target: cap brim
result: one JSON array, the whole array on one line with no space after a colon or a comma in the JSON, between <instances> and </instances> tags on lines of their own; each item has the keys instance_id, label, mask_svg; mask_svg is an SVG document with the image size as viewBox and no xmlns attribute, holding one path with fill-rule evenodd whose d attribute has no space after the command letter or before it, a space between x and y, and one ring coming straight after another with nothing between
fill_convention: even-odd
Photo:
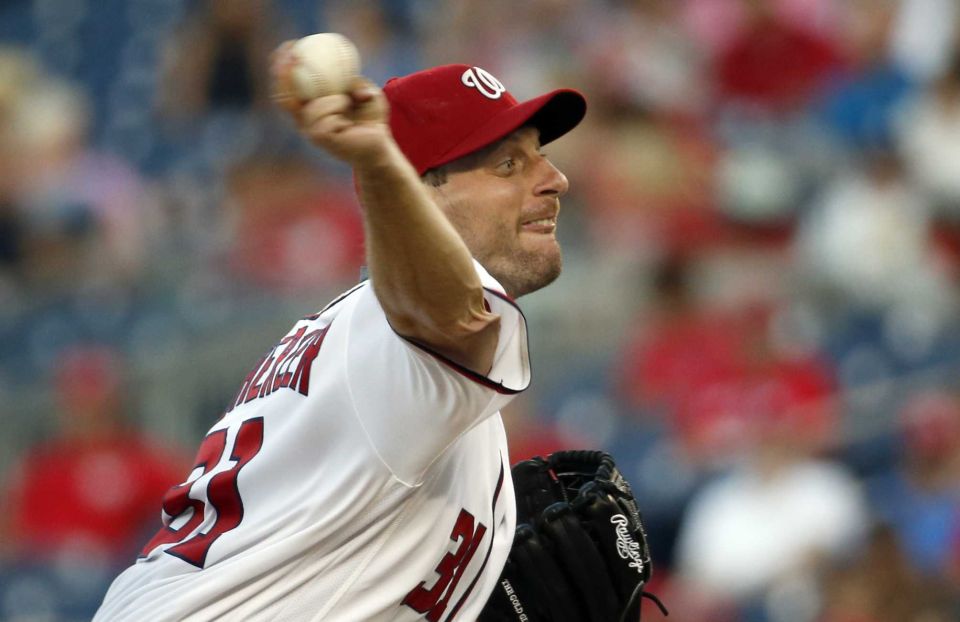
<instances>
[{"instance_id":1,"label":"cap brim","mask_svg":"<svg viewBox=\"0 0 960 622\"><path fill-rule=\"evenodd\" d=\"M540 131L540 144L544 145L560 137L577 126L586 114L586 101L582 94L572 89L559 89L519 104L500 113L478 128L450 150L443 154L418 173L422 174L427 170L441 166L489 145L525 125L532 125Z\"/></svg>"}]
</instances>

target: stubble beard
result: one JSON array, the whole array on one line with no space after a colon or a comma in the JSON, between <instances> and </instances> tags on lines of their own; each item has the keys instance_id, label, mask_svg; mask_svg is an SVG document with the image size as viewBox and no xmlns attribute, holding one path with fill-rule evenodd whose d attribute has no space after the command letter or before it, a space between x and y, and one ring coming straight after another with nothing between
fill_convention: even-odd
<instances>
[{"instance_id":1,"label":"stubble beard","mask_svg":"<svg viewBox=\"0 0 960 622\"><path fill-rule=\"evenodd\" d=\"M562 255L559 243L554 236L546 248L537 249L523 248L520 234L505 223L495 230L480 234L474 220L476 211L471 205L460 202L450 202L443 196L442 187L437 188L445 214L466 244L471 254L504 288L507 294L513 298L518 298L547 286L558 278L562 269Z\"/></svg>"},{"instance_id":2,"label":"stubble beard","mask_svg":"<svg viewBox=\"0 0 960 622\"><path fill-rule=\"evenodd\" d=\"M536 251L525 249L502 249L498 252L487 253L487 257L477 256L477 259L502 286L511 297L518 298L547 286L558 278L562 270L562 255L559 244L555 239L549 251Z\"/></svg>"}]
</instances>

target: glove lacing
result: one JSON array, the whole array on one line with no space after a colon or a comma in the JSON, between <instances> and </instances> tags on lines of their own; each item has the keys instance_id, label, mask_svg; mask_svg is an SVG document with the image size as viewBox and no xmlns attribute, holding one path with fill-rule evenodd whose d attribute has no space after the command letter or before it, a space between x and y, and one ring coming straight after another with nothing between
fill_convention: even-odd
<instances>
[{"instance_id":1,"label":"glove lacing","mask_svg":"<svg viewBox=\"0 0 960 622\"><path fill-rule=\"evenodd\" d=\"M650 592L644 591L644 584L642 583L637 585L628 602L624 609L619 622L628 622L627 618L629 613L633 608L639 598L646 598L654 602L661 612L665 617L669 616L669 611L658 597Z\"/></svg>"}]
</instances>

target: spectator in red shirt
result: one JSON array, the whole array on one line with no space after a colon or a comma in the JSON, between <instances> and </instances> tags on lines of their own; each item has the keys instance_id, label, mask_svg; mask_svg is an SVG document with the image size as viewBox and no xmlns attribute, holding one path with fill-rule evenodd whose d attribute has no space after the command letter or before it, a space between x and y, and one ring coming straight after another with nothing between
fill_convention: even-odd
<instances>
[{"instance_id":1,"label":"spectator in red shirt","mask_svg":"<svg viewBox=\"0 0 960 622\"><path fill-rule=\"evenodd\" d=\"M624 352L618 386L629 407L641 418L660 418L697 463L724 464L747 443L754 442L758 436L780 435L784 430L802 429L813 447L827 440L837 417L834 395L836 388L835 371L817 351L782 352L770 341L769 330L773 310L761 302L722 312L693 300L687 259L679 257L665 263L658 276L657 289L660 308L648 326L630 342Z\"/></svg>"},{"instance_id":2,"label":"spectator in red shirt","mask_svg":"<svg viewBox=\"0 0 960 622\"><path fill-rule=\"evenodd\" d=\"M166 489L181 479L185 460L123 425L121 381L118 356L109 349L84 347L69 351L62 355L55 371L54 381L60 415L60 429L55 437L28 450L15 467L5 495L6 539L14 559L34 561L53 560L66 556L82 556L85 561L99 560L108 563L135 553L148 522L155 521L160 511L161 498Z\"/></svg>"},{"instance_id":3,"label":"spectator in red shirt","mask_svg":"<svg viewBox=\"0 0 960 622\"><path fill-rule=\"evenodd\" d=\"M325 288L338 291L357 280L359 267L363 262L363 227L356 201L352 196L349 182L323 173L302 156L260 154L239 162L231 171L227 179L227 194L225 205L235 222L234 236L229 251L230 266L234 274L243 279L282 293L299 294Z\"/></svg>"},{"instance_id":4,"label":"spectator in red shirt","mask_svg":"<svg viewBox=\"0 0 960 622\"><path fill-rule=\"evenodd\" d=\"M812 31L806 30L778 16L769 0L743 0L747 11L747 19L739 32L717 58L717 79L720 96L725 100L756 106L773 111L789 112L805 105L830 73L841 66L841 55L835 43Z\"/></svg>"}]
</instances>

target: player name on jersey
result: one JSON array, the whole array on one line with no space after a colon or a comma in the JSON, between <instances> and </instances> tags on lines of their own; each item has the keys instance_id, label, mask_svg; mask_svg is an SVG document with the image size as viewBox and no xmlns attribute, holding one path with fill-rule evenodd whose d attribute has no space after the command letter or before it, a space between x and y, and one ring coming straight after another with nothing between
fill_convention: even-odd
<instances>
[{"instance_id":1,"label":"player name on jersey","mask_svg":"<svg viewBox=\"0 0 960 622\"><path fill-rule=\"evenodd\" d=\"M306 396L309 392L310 373L312 364L317 356L329 326L308 330L309 326L300 326L283 338L259 360L245 378L235 398L229 404L226 411L228 413L238 406L266 396L282 388L292 389Z\"/></svg>"}]
</instances>

